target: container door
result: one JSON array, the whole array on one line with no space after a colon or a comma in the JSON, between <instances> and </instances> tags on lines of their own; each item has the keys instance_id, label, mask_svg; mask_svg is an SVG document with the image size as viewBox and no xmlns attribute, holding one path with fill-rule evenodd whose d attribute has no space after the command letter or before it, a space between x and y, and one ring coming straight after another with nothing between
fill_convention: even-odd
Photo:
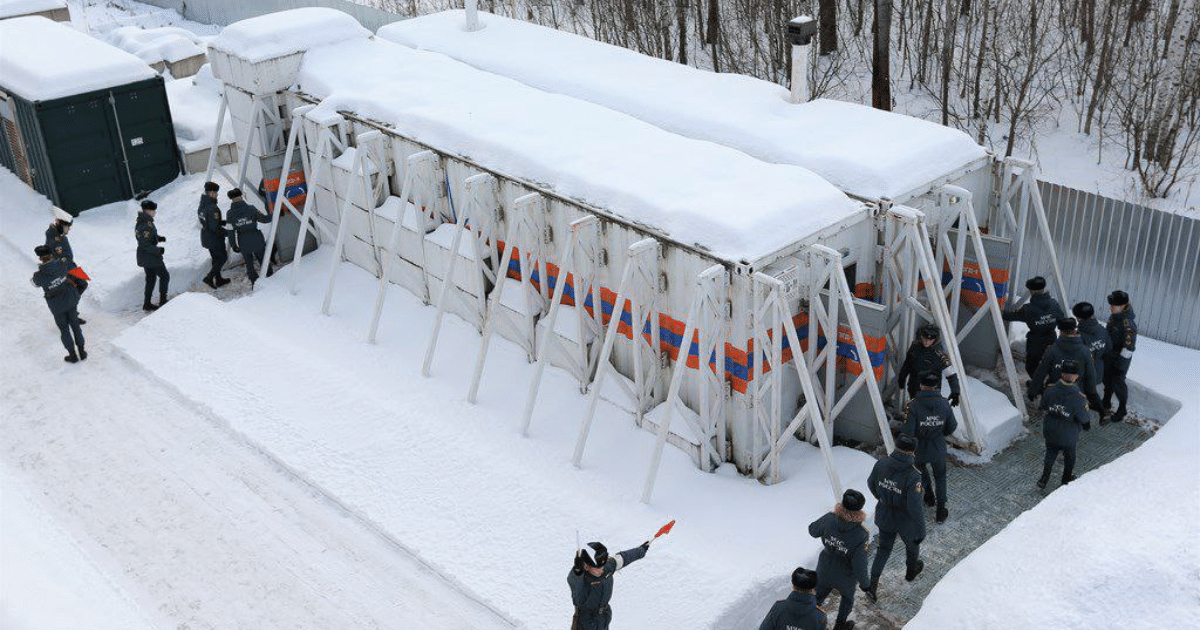
<instances>
[{"instance_id":1,"label":"container door","mask_svg":"<svg viewBox=\"0 0 1200 630\"><path fill-rule=\"evenodd\" d=\"M128 175L135 195L149 192L160 188L178 177L181 171L178 151L164 85L161 78L116 88L112 92L114 109L129 171Z\"/></svg>"},{"instance_id":2,"label":"container door","mask_svg":"<svg viewBox=\"0 0 1200 630\"><path fill-rule=\"evenodd\" d=\"M58 204L73 214L85 209L130 198L129 184L125 173L111 108L105 94L92 93L84 100L61 99L49 102L46 106L38 105L38 116L50 165L59 195Z\"/></svg>"}]
</instances>

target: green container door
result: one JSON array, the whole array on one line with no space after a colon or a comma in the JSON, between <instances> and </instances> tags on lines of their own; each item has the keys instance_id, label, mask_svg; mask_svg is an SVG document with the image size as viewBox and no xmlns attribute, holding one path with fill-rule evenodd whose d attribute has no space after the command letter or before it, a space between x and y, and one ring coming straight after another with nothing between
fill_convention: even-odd
<instances>
[{"instance_id":1,"label":"green container door","mask_svg":"<svg viewBox=\"0 0 1200 630\"><path fill-rule=\"evenodd\" d=\"M93 93L88 100L63 99L49 102L39 109L38 116L58 198L57 204L74 214L80 210L130 198L129 185L120 153L120 144L111 107L105 96Z\"/></svg>"},{"instance_id":2,"label":"green container door","mask_svg":"<svg viewBox=\"0 0 1200 630\"><path fill-rule=\"evenodd\" d=\"M129 85L112 90L113 104L124 145L125 157L128 161L129 175L135 196L155 190L174 180L181 172L180 161L164 85L161 80Z\"/></svg>"}]
</instances>

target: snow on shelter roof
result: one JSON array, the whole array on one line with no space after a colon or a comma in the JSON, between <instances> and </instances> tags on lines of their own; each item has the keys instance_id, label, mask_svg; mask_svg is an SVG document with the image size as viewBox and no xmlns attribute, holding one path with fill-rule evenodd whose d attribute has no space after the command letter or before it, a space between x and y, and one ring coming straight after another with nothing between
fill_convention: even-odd
<instances>
[{"instance_id":1,"label":"snow on shelter roof","mask_svg":"<svg viewBox=\"0 0 1200 630\"><path fill-rule=\"evenodd\" d=\"M0 0L0 18L25 15L41 12L67 8L67 4L65 0Z\"/></svg>"},{"instance_id":2,"label":"snow on shelter roof","mask_svg":"<svg viewBox=\"0 0 1200 630\"><path fill-rule=\"evenodd\" d=\"M729 148L676 135L607 108L568 97L545 93L499 75L483 72L439 54L419 51L381 40L351 42L310 50L304 57L297 84L303 92L324 100L313 115L331 111L346 111L387 124L406 137L505 174L515 176L627 220L653 228L682 244L695 245L727 260L755 260L863 211L862 206L816 175L799 167L766 163Z\"/></svg>"},{"instance_id":3,"label":"snow on shelter roof","mask_svg":"<svg viewBox=\"0 0 1200 630\"><path fill-rule=\"evenodd\" d=\"M128 84L156 77L156 72L135 56L69 27L38 15L0 20L0 86L29 101L45 101Z\"/></svg>"},{"instance_id":4,"label":"snow on shelter roof","mask_svg":"<svg viewBox=\"0 0 1200 630\"><path fill-rule=\"evenodd\" d=\"M867 199L898 198L959 170L986 156L986 152L965 133L930 122L850 103L822 99L798 105L788 103L789 91L775 84L742 75L712 73L552 29L480 12L481 30L466 32L463 10L433 14L386 25L377 31L380 37L415 48L440 52L484 70L501 74L546 91L569 95L621 111L676 133L737 148L763 160L806 167L848 193Z\"/></svg>"},{"instance_id":5,"label":"snow on shelter roof","mask_svg":"<svg viewBox=\"0 0 1200 630\"><path fill-rule=\"evenodd\" d=\"M224 51L251 63L284 56L317 47L355 39L364 39L371 36L371 32L362 27L352 16L334 9L318 7L310 7L277 12L238 21L225 28L209 43L209 47Z\"/></svg>"}]
</instances>

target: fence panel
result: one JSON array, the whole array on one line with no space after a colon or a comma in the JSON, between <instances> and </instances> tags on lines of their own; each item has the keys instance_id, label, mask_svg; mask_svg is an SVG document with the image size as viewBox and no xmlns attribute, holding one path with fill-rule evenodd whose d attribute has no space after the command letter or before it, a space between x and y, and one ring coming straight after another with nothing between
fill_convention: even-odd
<instances>
[{"instance_id":1,"label":"fence panel","mask_svg":"<svg viewBox=\"0 0 1200 630\"><path fill-rule=\"evenodd\" d=\"M1147 336L1200 350L1200 237L1199 218L1165 212L1046 182L1039 182L1040 192L1069 293L1073 301L1087 301L1095 305L1098 318L1104 319L1107 313L1105 296L1115 289L1122 289L1130 294L1141 332ZM1051 267L1048 255L1032 221L1024 236L1027 255L1025 276L1048 275Z\"/></svg>"}]
</instances>

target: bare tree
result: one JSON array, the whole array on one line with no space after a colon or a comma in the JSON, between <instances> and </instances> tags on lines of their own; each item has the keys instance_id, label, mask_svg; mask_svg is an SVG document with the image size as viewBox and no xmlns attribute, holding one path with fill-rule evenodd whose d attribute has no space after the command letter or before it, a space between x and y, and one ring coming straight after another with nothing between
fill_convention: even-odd
<instances>
[{"instance_id":1,"label":"bare tree","mask_svg":"<svg viewBox=\"0 0 1200 630\"><path fill-rule=\"evenodd\" d=\"M891 90L890 59L892 5L890 0L875 0L875 9L872 27L873 41L874 45L872 59L872 107L890 112L892 103Z\"/></svg>"}]
</instances>

